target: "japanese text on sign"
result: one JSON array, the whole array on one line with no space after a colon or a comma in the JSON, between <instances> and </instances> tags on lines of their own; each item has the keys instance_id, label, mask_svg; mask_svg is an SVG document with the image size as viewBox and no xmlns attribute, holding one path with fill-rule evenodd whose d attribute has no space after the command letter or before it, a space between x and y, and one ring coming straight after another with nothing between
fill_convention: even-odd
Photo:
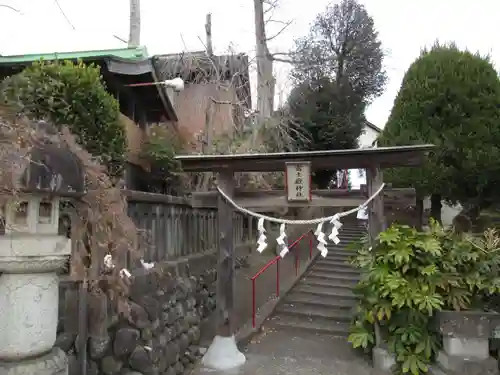
<instances>
[{"instance_id":1,"label":"japanese text on sign","mask_svg":"<svg viewBox=\"0 0 500 375\"><path fill-rule=\"evenodd\" d=\"M287 197L288 201L310 201L310 163L306 162L291 162L286 164L287 178Z\"/></svg>"}]
</instances>

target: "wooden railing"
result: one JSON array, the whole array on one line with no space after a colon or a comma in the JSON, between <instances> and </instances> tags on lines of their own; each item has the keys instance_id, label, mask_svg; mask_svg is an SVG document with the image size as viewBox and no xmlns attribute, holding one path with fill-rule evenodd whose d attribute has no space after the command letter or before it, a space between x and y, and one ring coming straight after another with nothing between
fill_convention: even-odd
<instances>
[{"instance_id":1,"label":"wooden railing","mask_svg":"<svg viewBox=\"0 0 500 375\"><path fill-rule=\"evenodd\" d=\"M208 208L192 208L187 199L165 195L127 191L128 209L129 215L135 222L138 228L145 234L147 246L144 252L144 260L149 261L158 261L169 260L204 252L216 250L218 242L217 210ZM234 230L233 235L235 246L241 245L251 236L244 224L244 217L238 213L234 213Z\"/></svg>"}]
</instances>

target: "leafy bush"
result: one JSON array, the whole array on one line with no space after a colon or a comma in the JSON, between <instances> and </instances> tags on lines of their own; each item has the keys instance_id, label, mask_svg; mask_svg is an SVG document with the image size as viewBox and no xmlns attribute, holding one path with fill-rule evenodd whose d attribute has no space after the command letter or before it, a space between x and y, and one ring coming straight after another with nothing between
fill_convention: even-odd
<instances>
[{"instance_id":1,"label":"leafy bush","mask_svg":"<svg viewBox=\"0 0 500 375\"><path fill-rule=\"evenodd\" d=\"M499 267L500 263L500 240L494 230L487 231L481 238L474 238L442 229L436 222L432 222L430 232L420 232L407 226L395 225L379 235L377 244L371 249L364 243L353 263L363 271L363 276L355 291L359 298L358 312L353 323L349 340L355 347L367 348L375 344L375 330L379 327L381 339L387 340L390 349L395 355L397 364L396 372L401 374L410 373L415 375L427 372L430 364L439 348L440 337L433 327L435 312L442 310L457 310L482 308L482 296L500 291Z\"/></svg>"},{"instance_id":2,"label":"leafy bush","mask_svg":"<svg viewBox=\"0 0 500 375\"><path fill-rule=\"evenodd\" d=\"M111 174L116 176L120 175L125 161L126 141L125 131L119 122L119 106L117 100L107 92L101 79L99 66L86 65L81 62L75 63L69 61L49 63L42 61L35 63L18 74L3 80L1 94L4 102L18 106L29 117L39 119L46 119L60 126L67 125L83 147L93 155L97 157L108 167Z\"/></svg>"},{"instance_id":3,"label":"leafy bush","mask_svg":"<svg viewBox=\"0 0 500 375\"><path fill-rule=\"evenodd\" d=\"M156 172L162 174L166 178L172 176L181 171L181 165L179 161L175 160L175 156L186 149L187 143L184 135L164 124L156 124L149 127L148 131L148 135L143 147L143 157L150 161Z\"/></svg>"}]
</instances>

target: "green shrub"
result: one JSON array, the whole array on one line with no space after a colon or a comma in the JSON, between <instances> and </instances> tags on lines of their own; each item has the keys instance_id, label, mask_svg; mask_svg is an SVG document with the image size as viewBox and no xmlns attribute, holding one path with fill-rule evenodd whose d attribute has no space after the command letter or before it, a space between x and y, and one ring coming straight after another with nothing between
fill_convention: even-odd
<instances>
[{"instance_id":1,"label":"green shrub","mask_svg":"<svg viewBox=\"0 0 500 375\"><path fill-rule=\"evenodd\" d=\"M119 105L116 99L106 91L105 86L101 79L99 67L92 65L86 65L81 62L75 63L69 61L49 63L42 61L35 63L18 74L3 80L1 93L3 101L18 106L29 118L45 119L59 126L67 125L83 147L108 167L111 174L117 176L122 173L127 145L125 131L119 122Z\"/></svg>"},{"instance_id":2,"label":"green shrub","mask_svg":"<svg viewBox=\"0 0 500 375\"><path fill-rule=\"evenodd\" d=\"M354 291L359 298L358 312L353 323L349 340L355 347L367 348L375 344L375 326L380 327L381 337L388 342L390 350L395 354L397 364L396 372L401 374L410 373L415 375L427 372L430 364L439 348L440 338L438 334L433 328L435 312L442 310L457 310L482 308L482 296L500 291L500 279L498 270L500 265L499 239L494 230L487 231L481 238L474 238L444 230L434 221L429 232L420 232L407 226L395 225L379 235L377 244L371 249L364 243L353 263L362 270L362 278Z\"/></svg>"},{"instance_id":3,"label":"green shrub","mask_svg":"<svg viewBox=\"0 0 500 375\"><path fill-rule=\"evenodd\" d=\"M387 170L387 181L398 187L414 186L419 196L439 194L453 202L463 202L478 204L479 208L487 207L498 200L497 187L500 182L500 108L498 104L500 96L500 82L497 71L489 58L461 50L454 45L437 44L423 52L411 65L405 74L388 120L378 140L379 147L430 143L436 145L436 149L432 152L424 165L418 168L399 168Z\"/></svg>"},{"instance_id":4,"label":"green shrub","mask_svg":"<svg viewBox=\"0 0 500 375\"><path fill-rule=\"evenodd\" d=\"M176 155L186 150L187 146L186 136L182 133L164 124L156 124L149 127L149 131L146 141L144 142L142 156L143 157L150 162L155 171L167 178L181 172L181 164L178 160L174 160Z\"/></svg>"}]
</instances>

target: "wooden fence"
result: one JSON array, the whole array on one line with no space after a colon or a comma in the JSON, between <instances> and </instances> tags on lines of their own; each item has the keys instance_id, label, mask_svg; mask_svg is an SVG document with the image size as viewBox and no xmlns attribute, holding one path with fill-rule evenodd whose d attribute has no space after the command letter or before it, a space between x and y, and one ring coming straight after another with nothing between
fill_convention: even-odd
<instances>
[{"instance_id":1,"label":"wooden fence","mask_svg":"<svg viewBox=\"0 0 500 375\"><path fill-rule=\"evenodd\" d=\"M128 214L134 221L137 227L145 236L144 260L148 262L158 262L178 259L178 258L217 250L218 244L217 209L199 209L191 207L187 199L166 195L124 190L123 193L127 196ZM88 292L86 283L70 279L67 275L61 275L59 302L59 315L58 334L62 331L78 334L78 348L87 348L89 333L89 312L87 304ZM233 238L236 249L245 244L253 236L252 229L253 223L238 213L234 213L234 229ZM70 236L71 230L70 216L73 211L69 208L60 223L60 234ZM86 375L88 366L87 359L87 349L79 350L78 361L79 375ZM129 260L127 269L134 269L133 264Z\"/></svg>"},{"instance_id":2,"label":"wooden fence","mask_svg":"<svg viewBox=\"0 0 500 375\"><path fill-rule=\"evenodd\" d=\"M127 191L129 216L133 219L137 227L145 235L147 246L144 252L144 261L155 262L174 259L208 251L216 250L218 242L217 209L201 209L191 207L187 199L173 196L132 191ZM245 225L244 217L239 213L234 213L234 230L233 237L235 246L242 244L250 238L251 225Z\"/></svg>"},{"instance_id":3,"label":"wooden fence","mask_svg":"<svg viewBox=\"0 0 500 375\"><path fill-rule=\"evenodd\" d=\"M218 229L217 210L210 208L192 208L188 199L174 196L127 190L122 191L127 197L129 215L135 223L141 235L145 241L141 241L143 258L147 262L158 262L176 259L196 254L215 251L218 245ZM254 237L252 220L235 211L233 219L234 224L233 241L237 249L246 244ZM74 212L69 201L61 205L61 216L59 226L59 234L71 236L71 216ZM129 260L126 268L134 268Z\"/></svg>"}]
</instances>

